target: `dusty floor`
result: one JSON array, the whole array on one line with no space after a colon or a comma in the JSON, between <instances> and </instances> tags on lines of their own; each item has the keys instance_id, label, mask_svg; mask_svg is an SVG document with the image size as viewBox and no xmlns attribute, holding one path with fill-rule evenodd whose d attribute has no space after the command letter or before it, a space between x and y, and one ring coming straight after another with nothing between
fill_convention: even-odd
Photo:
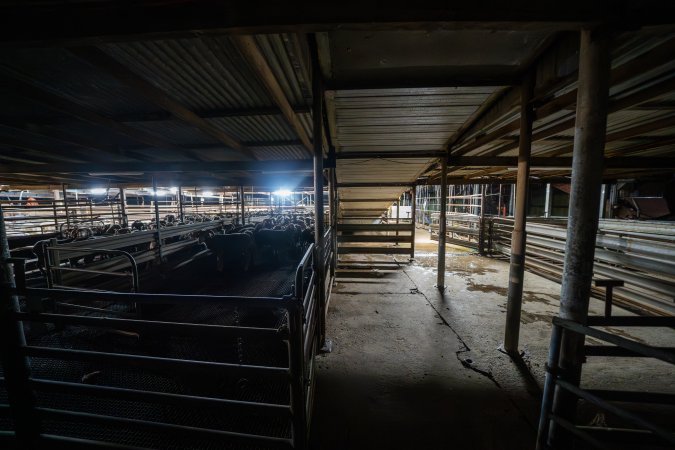
<instances>
[{"instance_id":1,"label":"dusty floor","mask_svg":"<svg viewBox=\"0 0 675 450\"><path fill-rule=\"evenodd\" d=\"M418 229L416 259L411 265L404 257L367 256L351 258L342 262L329 309L328 335L333 340L333 353L318 357L317 395L312 433L312 447L316 449L512 449L533 449L550 332L550 318L557 313L560 285L531 273L526 274L521 330L522 366L498 350L503 338L508 264L505 260L479 257L459 247L447 246L446 290L440 293L436 287L436 242L430 241L426 232ZM675 391L673 366L657 363L649 366L632 359L613 359L612 367L597 358L585 365L583 383L586 387L599 386L637 390ZM656 333L652 330L619 330L623 335L656 345L674 345L674 333ZM604 304L592 299L591 314L600 314ZM613 314L631 314L616 307Z\"/></svg>"}]
</instances>

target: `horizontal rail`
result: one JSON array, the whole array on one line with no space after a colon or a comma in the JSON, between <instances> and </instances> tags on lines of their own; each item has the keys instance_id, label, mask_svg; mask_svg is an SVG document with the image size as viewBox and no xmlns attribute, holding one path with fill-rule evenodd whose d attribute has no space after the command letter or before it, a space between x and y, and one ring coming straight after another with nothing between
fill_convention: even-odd
<instances>
[{"instance_id":1,"label":"horizontal rail","mask_svg":"<svg viewBox=\"0 0 675 450\"><path fill-rule=\"evenodd\" d=\"M38 313L16 312L12 315L19 321L49 323L64 325L81 325L102 328L107 328L131 330L141 332L159 332L170 331L172 335L211 337L261 337L285 339L288 335L286 328L278 329L232 326L175 322L167 322L130 319L124 319L105 317L83 316L45 313Z\"/></svg>"},{"instance_id":2,"label":"horizontal rail","mask_svg":"<svg viewBox=\"0 0 675 450\"><path fill-rule=\"evenodd\" d=\"M198 303L245 304L246 307L263 308L278 307L289 308L292 302L287 299L272 297L216 296L198 295L159 294L137 293L125 293L82 290L30 288L23 290L15 290L16 294L28 297L87 300L94 301L105 301L125 303L156 304L185 304Z\"/></svg>"},{"instance_id":3,"label":"horizontal rail","mask_svg":"<svg viewBox=\"0 0 675 450\"><path fill-rule=\"evenodd\" d=\"M644 356L661 360L675 365L675 353L669 350L650 346L627 339L610 333L585 326L571 320L554 317L553 324L575 332L593 337L618 346Z\"/></svg>"},{"instance_id":4,"label":"horizontal rail","mask_svg":"<svg viewBox=\"0 0 675 450\"><path fill-rule=\"evenodd\" d=\"M558 379L556 382L557 385L575 395L619 417L645 429L649 430L671 444L675 444L675 434L640 417L632 413L618 407L589 392L582 389L562 379Z\"/></svg>"},{"instance_id":5,"label":"horizontal rail","mask_svg":"<svg viewBox=\"0 0 675 450\"><path fill-rule=\"evenodd\" d=\"M30 346L24 346L19 348L20 353L28 357L64 360L70 360L94 362L102 364L121 364L154 370L163 369L174 371L182 371L189 373L208 371L212 373L228 373L233 372L245 375L262 375L287 380L290 376L288 368L259 366L237 364L194 360L180 359L94 351L53 348Z\"/></svg>"},{"instance_id":6,"label":"horizontal rail","mask_svg":"<svg viewBox=\"0 0 675 450\"><path fill-rule=\"evenodd\" d=\"M138 402L157 403L178 406L203 407L234 410L238 412L245 411L260 414L268 414L290 416L290 405L251 402L245 401L161 392L77 383L40 379L30 379L30 384L35 390L43 392L75 394L79 394L97 397Z\"/></svg>"},{"instance_id":7,"label":"horizontal rail","mask_svg":"<svg viewBox=\"0 0 675 450\"><path fill-rule=\"evenodd\" d=\"M183 435L200 435L211 438L226 438L229 440L234 440L246 442L256 442L289 446L291 445L291 440L283 438L234 432L214 429L188 426L143 420L96 414L81 412L69 411L57 409L39 407L35 410L44 418L54 420L58 420L77 421L94 425L118 425L127 428L132 427L139 428L150 431Z\"/></svg>"}]
</instances>

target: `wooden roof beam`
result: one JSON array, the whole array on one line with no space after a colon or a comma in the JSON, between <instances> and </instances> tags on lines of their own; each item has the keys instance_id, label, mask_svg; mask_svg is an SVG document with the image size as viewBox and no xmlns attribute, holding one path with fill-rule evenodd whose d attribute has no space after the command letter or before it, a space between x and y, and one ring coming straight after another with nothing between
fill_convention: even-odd
<instances>
[{"instance_id":1,"label":"wooden roof beam","mask_svg":"<svg viewBox=\"0 0 675 450\"><path fill-rule=\"evenodd\" d=\"M286 119L288 123L294 130L296 134L310 155L313 155L313 145L306 131L297 116L262 52L255 41L254 35L238 35L233 38L248 63L266 88Z\"/></svg>"}]
</instances>

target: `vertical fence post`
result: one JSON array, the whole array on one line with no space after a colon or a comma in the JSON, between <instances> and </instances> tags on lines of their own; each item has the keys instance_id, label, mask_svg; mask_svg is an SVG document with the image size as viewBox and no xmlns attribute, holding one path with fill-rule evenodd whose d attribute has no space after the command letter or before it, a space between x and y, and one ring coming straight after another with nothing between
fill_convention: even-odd
<instances>
[{"instance_id":1,"label":"vertical fence post","mask_svg":"<svg viewBox=\"0 0 675 450\"><path fill-rule=\"evenodd\" d=\"M244 186L239 186L239 191L241 199L241 209L242 225L246 224L245 203L245 197Z\"/></svg>"},{"instance_id":2,"label":"vertical fence post","mask_svg":"<svg viewBox=\"0 0 675 450\"><path fill-rule=\"evenodd\" d=\"M318 49L315 35L310 35L308 41L311 60L312 92L313 104L312 108L313 130L313 159L314 191L315 233L316 248L315 253L315 264L317 288L317 294L320 307L320 344L323 348L326 343L326 316L324 292L323 254L324 224L323 189L323 107L324 89L320 65L318 59Z\"/></svg>"},{"instance_id":3,"label":"vertical fence post","mask_svg":"<svg viewBox=\"0 0 675 450\"><path fill-rule=\"evenodd\" d=\"M447 219L446 215L447 207L448 188L447 183L447 155L440 158L441 165L440 182L440 200L439 223L438 259L437 264L437 288L442 291L445 287L445 252L447 223Z\"/></svg>"},{"instance_id":4,"label":"vertical fence post","mask_svg":"<svg viewBox=\"0 0 675 450\"><path fill-rule=\"evenodd\" d=\"M289 366L291 381L291 404L293 431L292 437L293 441L293 448L301 449L305 449L307 445L306 441L308 436L306 406L306 378L304 370L305 366L304 356L302 298L295 298L293 299L287 299L289 305L288 312L290 338L288 342L289 350ZM312 339L309 335L304 339Z\"/></svg>"},{"instance_id":5,"label":"vertical fence post","mask_svg":"<svg viewBox=\"0 0 675 450\"><path fill-rule=\"evenodd\" d=\"M1 250L0 277L0 360L2 364L12 419L14 423L15 435L19 448L27 450L40 447L37 442L40 431L40 423L35 408L35 398L29 384L30 370L28 358L21 355L19 348L26 345L23 324L12 317L13 313L19 311L19 304L17 296L12 293L16 285L12 268L8 260L10 256L2 206L0 206L0 244Z\"/></svg>"},{"instance_id":6,"label":"vertical fence post","mask_svg":"<svg viewBox=\"0 0 675 450\"><path fill-rule=\"evenodd\" d=\"M485 229L486 225L485 214L486 192L486 185L481 185L481 201L480 205L479 226L478 251L481 256L485 256L485 243L486 231Z\"/></svg>"},{"instance_id":7,"label":"vertical fence post","mask_svg":"<svg viewBox=\"0 0 675 450\"><path fill-rule=\"evenodd\" d=\"M586 321L591 290L594 257L599 217L598 208L602 181L611 59L610 40L607 32L581 30L576 118L570 196L570 205L561 292L560 317L582 323ZM560 368L566 372L567 381L578 384L583 356L584 335L566 332L561 343ZM557 390L554 400L553 412L565 419L573 421L576 408L576 397L563 390ZM569 437L554 426L551 430L551 438L559 448L569 448Z\"/></svg>"},{"instance_id":8,"label":"vertical fence post","mask_svg":"<svg viewBox=\"0 0 675 450\"><path fill-rule=\"evenodd\" d=\"M514 225L512 236L507 305L504 348L508 353L517 354L518 349L524 278L526 239L526 221L529 185L529 177L532 136L533 108L531 104L534 88L534 75L529 73L521 86L520 123L518 166L515 204Z\"/></svg>"},{"instance_id":9,"label":"vertical fence post","mask_svg":"<svg viewBox=\"0 0 675 450\"><path fill-rule=\"evenodd\" d=\"M121 223L123 227L127 227L128 225L128 218L126 208L126 193L124 189L125 188L120 187L119 190L120 201L121 213Z\"/></svg>"},{"instance_id":10,"label":"vertical fence post","mask_svg":"<svg viewBox=\"0 0 675 450\"><path fill-rule=\"evenodd\" d=\"M555 380L557 376L561 342L563 331L559 325L553 325L546 368L545 380L541 405L536 446L536 450L545 450L547 442L550 421L549 416L552 406L555 388Z\"/></svg>"},{"instance_id":11,"label":"vertical fence post","mask_svg":"<svg viewBox=\"0 0 675 450\"><path fill-rule=\"evenodd\" d=\"M184 217L183 198L182 187L178 185L178 203L179 217L181 222L184 222Z\"/></svg>"},{"instance_id":12,"label":"vertical fence post","mask_svg":"<svg viewBox=\"0 0 675 450\"><path fill-rule=\"evenodd\" d=\"M64 209L66 218L66 222L68 229L70 226L70 221L68 203L67 191L66 184L62 184L62 189L64 205Z\"/></svg>"},{"instance_id":13,"label":"vertical fence post","mask_svg":"<svg viewBox=\"0 0 675 450\"><path fill-rule=\"evenodd\" d=\"M159 206L158 204L157 187L156 179L153 175L152 182L154 202L154 210L156 229L156 234L155 232L159 264L163 263L163 254L161 234L160 219Z\"/></svg>"}]
</instances>

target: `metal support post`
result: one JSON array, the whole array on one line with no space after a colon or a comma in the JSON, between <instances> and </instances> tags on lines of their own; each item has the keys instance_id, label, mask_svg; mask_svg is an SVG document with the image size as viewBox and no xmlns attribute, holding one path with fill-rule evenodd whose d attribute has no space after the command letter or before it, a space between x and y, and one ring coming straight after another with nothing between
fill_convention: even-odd
<instances>
[{"instance_id":1,"label":"metal support post","mask_svg":"<svg viewBox=\"0 0 675 450\"><path fill-rule=\"evenodd\" d=\"M445 253L446 239L447 219L446 215L447 209L447 197L448 193L447 178L447 157L443 156L440 160L441 164L440 182L440 192L439 231L438 250L437 273L437 288L442 291L445 287Z\"/></svg>"},{"instance_id":2,"label":"metal support post","mask_svg":"<svg viewBox=\"0 0 675 450\"><path fill-rule=\"evenodd\" d=\"M411 231L412 235L411 239L411 243L410 260L414 259L415 251L415 246L416 224L416 207L417 203L416 194L416 186L413 186L411 192L411 227L412 225Z\"/></svg>"},{"instance_id":3,"label":"metal support post","mask_svg":"<svg viewBox=\"0 0 675 450\"><path fill-rule=\"evenodd\" d=\"M609 76L611 57L609 35L588 30L581 30L576 116L570 197L570 207L561 291L560 317L582 323L587 319L592 280L593 265L599 217L598 210L602 180L609 85ZM568 376L567 381L578 385L583 357L584 336L576 333L564 333L560 357L560 367ZM554 414L572 421L575 414L577 397L562 390L556 390L553 407ZM551 439L559 448L569 448L567 435L553 426Z\"/></svg>"},{"instance_id":4,"label":"metal support post","mask_svg":"<svg viewBox=\"0 0 675 450\"><path fill-rule=\"evenodd\" d=\"M119 190L120 203L121 215L121 223L123 227L127 227L128 225L128 218L126 210L126 194L124 188L120 187Z\"/></svg>"},{"instance_id":5,"label":"metal support post","mask_svg":"<svg viewBox=\"0 0 675 450\"><path fill-rule=\"evenodd\" d=\"M514 222L512 237L506 319L504 348L508 353L517 354L518 348L525 263L527 202L528 197L533 115L533 109L531 104L534 88L534 74L528 74L521 87L519 148L517 177Z\"/></svg>"},{"instance_id":6,"label":"metal support post","mask_svg":"<svg viewBox=\"0 0 675 450\"><path fill-rule=\"evenodd\" d=\"M12 292L16 285L12 267L9 261L10 255L2 207L0 205L0 253L1 257L0 266L0 361L2 365L10 408L9 409L14 425L15 434L18 448L27 450L41 447L37 442L40 432L40 424L35 408L35 396L29 385L30 369L28 358L22 355L19 349L26 345L25 336L22 323L11 316L19 310L19 300Z\"/></svg>"},{"instance_id":7,"label":"metal support post","mask_svg":"<svg viewBox=\"0 0 675 450\"><path fill-rule=\"evenodd\" d=\"M326 301L324 297L325 275L323 271L324 266L323 261L324 214L323 199L323 110L324 88L318 57L318 50L315 36L310 34L308 42L310 48L313 104L312 108L313 130L313 160L314 194L315 230L315 265L317 297L320 307L319 331L320 335L320 347L326 347Z\"/></svg>"},{"instance_id":8,"label":"metal support post","mask_svg":"<svg viewBox=\"0 0 675 450\"><path fill-rule=\"evenodd\" d=\"M241 209L242 225L246 224L245 203L245 196L244 187L240 185L239 190L241 201Z\"/></svg>"},{"instance_id":9,"label":"metal support post","mask_svg":"<svg viewBox=\"0 0 675 450\"><path fill-rule=\"evenodd\" d=\"M486 185L481 185L481 198L479 220L479 230L478 247L478 251L481 256L485 256L485 237L486 233L485 226L486 228L485 214L486 192Z\"/></svg>"},{"instance_id":10,"label":"metal support post","mask_svg":"<svg viewBox=\"0 0 675 450\"><path fill-rule=\"evenodd\" d=\"M180 186L179 185L177 195L178 193L178 207L179 217L181 222L184 222L184 217L183 198L182 187Z\"/></svg>"},{"instance_id":11,"label":"metal support post","mask_svg":"<svg viewBox=\"0 0 675 450\"><path fill-rule=\"evenodd\" d=\"M548 219L551 215L551 205L552 195L551 184L547 182L546 187L545 197L544 212L544 217Z\"/></svg>"},{"instance_id":12,"label":"metal support post","mask_svg":"<svg viewBox=\"0 0 675 450\"><path fill-rule=\"evenodd\" d=\"M68 229L70 226L70 221L68 205L68 201L66 184L62 184L62 190L64 205L65 214L66 218L66 222Z\"/></svg>"},{"instance_id":13,"label":"metal support post","mask_svg":"<svg viewBox=\"0 0 675 450\"><path fill-rule=\"evenodd\" d=\"M153 175L152 182L154 201L154 207L156 230L156 242L158 254L159 263L161 264L163 261L162 242L161 235L160 218L159 207L157 197L157 188L156 179Z\"/></svg>"}]
</instances>

